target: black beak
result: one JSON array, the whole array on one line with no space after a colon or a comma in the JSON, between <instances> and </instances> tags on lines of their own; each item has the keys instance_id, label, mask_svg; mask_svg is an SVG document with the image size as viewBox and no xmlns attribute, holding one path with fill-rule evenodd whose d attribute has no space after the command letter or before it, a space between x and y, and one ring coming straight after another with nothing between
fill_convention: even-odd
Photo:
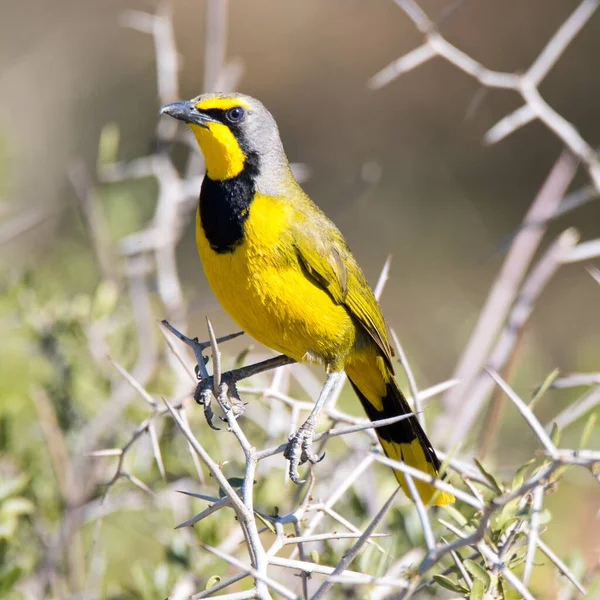
<instances>
[{"instance_id":1,"label":"black beak","mask_svg":"<svg viewBox=\"0 0 600 600\"><path fill-rule=\"evenodd\" d=\"M199 125L206 128L208 127L207 123L212 122L216 122L216 120L197 110L193 101L179 101L164 106L160 109L159 114L166 114L178 120L188 123Z\"/></svg>"}]
</instances>

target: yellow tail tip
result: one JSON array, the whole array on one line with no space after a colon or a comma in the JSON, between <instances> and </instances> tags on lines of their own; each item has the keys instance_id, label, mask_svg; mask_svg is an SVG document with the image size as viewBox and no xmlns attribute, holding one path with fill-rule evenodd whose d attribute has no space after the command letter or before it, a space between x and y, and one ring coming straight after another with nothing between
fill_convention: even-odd
<instances>
[{"instance_id":1,"label":"yellow tail tip","mask_svg":"<svg viewBox=\"0 0 600 600\"><path fill-rule=\"evenodd\" d=\"M426 456L418 440L416 439L410 443L402 444L380 440L386 455L395 460L402 461L411 466L435 478L439 478L439 474L432 463L428 461ZM451 494L447 492L439 490L429 483L420 480L414 479L415 486L420 497L425 504L444 505L455 502L455 497ZM412 500L412 498L404 476L401 471L394 470L394 474L408 498Z\"/></svg>"},{"instance_id":2,"label":"yellow tail tip","mask_svg":"<svg viewBox=\"0 0 600 600\"><path fill-rule=\"evenodd\" d=\"M434 505L444 505L454 503L456 499L452 494L445 492L439 492L435 498L433 502Z\"/></svg>"},{"instance_id":3,"label":"yellow tail tip","mask_svg":"<svg viewBox=\"0 0 600 600\"><path fill-rule=\"evenodd\" d=\"M425 505L444 505L456 502L455 501L455 497L451 494L447 492L439 490L432 485L424 482L413 479L420 497ZM400 473L396 470L396 474L407 496L412 500L411 495L406 484L403 476L399 477ZM428 465L428 469L420 469L434 477L439 477L439 474L434 472L433 466Z\"/></svg>"}]
</instances>

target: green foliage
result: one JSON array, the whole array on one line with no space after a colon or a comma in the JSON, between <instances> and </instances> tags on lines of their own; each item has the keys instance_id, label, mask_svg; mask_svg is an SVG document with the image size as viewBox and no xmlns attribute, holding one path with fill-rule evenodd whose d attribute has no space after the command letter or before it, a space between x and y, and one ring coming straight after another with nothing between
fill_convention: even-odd
<instances>
[{"instance_id":1,"label":"green foliage","mask_svg":"<svg viewBox=\"0 0 600 600\"><path fill-rule=\"evenodd\" d=\"M35 507L32 501L21 495L27 488L28 481L26 475L22 474L11 478L0 476L0 597L4 598L13 592L15 586L24 573L19 552L15 547L14 541L20 538L23 532L27 530L26 518L35 512Z\"/></svg>"}]
</instances>

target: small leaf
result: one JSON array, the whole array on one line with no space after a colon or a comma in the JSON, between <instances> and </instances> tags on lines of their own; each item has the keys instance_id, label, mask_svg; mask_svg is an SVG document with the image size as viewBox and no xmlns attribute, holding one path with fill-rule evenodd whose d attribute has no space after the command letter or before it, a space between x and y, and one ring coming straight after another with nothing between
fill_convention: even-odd
<instances>
[{"instance_id":1,"label":"small leaf","mask_svg":"<svg viewBox=\"0 0 600 600\"><path fill-rule=\"evenodd\" d=\"M504 492L500 487L496 480L483 466L476 458L472 458L475 464L481 473L484 477L491 485L496 493L501 494Z\"/></svg>"},{"instance_id":2,"label":"small leaf","mask_svg":"<svg viewBox=\"0 0 600 600\"><path fill-rule=\"evenodd\" d=\"M515 551L507 562L507 566L512 569L520 564L525 561L526 552L528 548L524 547Z\"/></svg>"},{"instance_id":3,"label":"small leaf","mask_svg":"<svg viewBox=\"0 0 600 600\"><path fill-rule=\"evenodd\" d=\"M276 530L274 526L269 520L265 519L262 515L255 511L254 513L257 519L258 519L274 534L276 534Z\"/></svg>"},{"instance_id":4,"label":"small leaf","mask_svg":"<svg viewBox=\"0 0 600 600\"><path fill-rule=\"evenodd\" d=\"M439 585L444 588L457 593L462 594L468 594L469 590L461 585L455 582L447 577L442 575L437 574L433 576L433 580Z\"/></svg>"},{"instance_id":5,"label":"small leaf","mask_svg":"<svg viewBox=\"0 0 600 600\"><path fill-rule=\"evenodd\" d=\"M488 574L490 578L490 585L488 589L488 591L493 591L497 590L498 584L498 576L496 573L488 572Z\"/></svg>"},{"instance_id":6,"label":"small leaf","mask_svg":"<svg viewBox=\"0 0 600 600\"><path fill-rule=\"evenodd\" d=\"M579 448L584 449L588 442L595 425L597 417L596 413L592 413L587 420L583 430L580 442Z\"/></svg>"},{"instance_id":7,"label":"small leaf","mask_svg":"<svg viewBox=\"0 0 600 600\"><path fill-rule=\"evenodd\" d=\"M21 577L23 572L22 568L17 566L12 566L4 569L0 572L0 595L5 598L9 591L10 592L16 583Z\"/></svg>"},{"instance_id":8,"label":"small leaf","mask_svg":"<svg viewBox=\"0 0 600 600\"><path fill-rule=\"evenodd\" d=\"M228 483L234 488L239 488L243 485L244 481L244 479L239 477L232 477L227 479Z\"/></svg>"},{"instance_id":9,"label":"small leaf","mask_svg":"<svg viewBox=\"0 0 600 600\"><path fill-rule=\"evenodd\" d=\"M548 524L551 520L552 516L551 511L548 509L543 509L539 514L539 523L540 525L544 525Z\"/></svg>"},{"instance_id":10,"label":"small leaf","mask_svg":"<svg viewBox=\"0 0 600 600\"><path fill-rule=\"evenodd\" d=\"M482 600L485 592L483 580L477 579L473 581L472 589L469 598L472 600Z\"/></svg>"},{"instance_id":11,"label":"small leaf","mask_svg":"<svg viewBox=\"0 0 600 600\"><path fill-rule=\"evenodd\" d=\"M119 293L119 289L116 283L109 280L101 282L98 286L93 297L91 313L92 314L92 318L97 319L107 316L115 310L118 301Z\"/></svg>"},{"instance_id":12,"label":"small leaf","mask_svg":"<svg viewBox=\"0 0 600 600\"><path fill-rule=\"evenodd\" d=\"M559 427L556 423L552 423L552 429L550 435L550 437L554 445L556 446L559 444L561 435L561 431Z\"/></svg>"},{"instance_id":13,"label":"small leaf","mask_svg":"<svg viewBox=\"0 0 600 600\"><path fill-rule=\"evenodd\" d=\"M464 527L467 525L468 521L454 506L448 504L444 505L441 505L440 508L462 527Z\"/></svg>"},{"instance_id":14,"label":"small leaf","mask_svg":"<svg viewBox=\"0 0 600 600\"><path fill-rule=\"evenodd\" d=\"M551 386L559 375L559 369L556 369L550 373L538 388L535 392L531 399L529 403L529 407L532 411L536 404Z\"/></svg>"},{"instance_id":15,"label":"small leaf","mask_svg":"<svg viewBox=\"0 0 600 600\"><path fill-rule=\"evenodd\" d=\"M26 486L28 482L28 478L24 475L22 475L16 478L5 481L0 483L0 502L7 498L18 494L23 491Z\"/></svg>"},{"instance_id":16,"label":"small leaf","mask_svg":"<svg viewBox=\"0 0 600 600\"><path fill-rule=\"evenodd\" d=\"M209 589L221 581L221 577L217 575L212 575L208 580L206 584L204 589L207 590Z\"/></svg>"},{"instance_id":17,"label":"small leaf","mask_svg":"<svg viewBox=\"0 0 600 600\"><path fill-rule=\"evenodd\" d=\"M528 468L534 463L536 459L530 459L519 468L516 473L511 484L511 490L519 488L523 483L525 478L525 474Z\"/></svg>"},{"instance_id":18,"label":"small leaf","mask_svg":"<svg viewBox=\"0 0 600 600\"><path fill-rule=\"evenodd\" d=\"M509 523L511 521L516 518L516 514L518 510L518 505L520 501L520 498L515 498L506 504L502 509L496 521L496 527L499 529L504 530Z\"/></svg>"},{"instance_id":19,"label":"small leaf","mask_svg":"<svg viewBox=\"0 0 600 600\"><path fill-rule=\"evenodd\" d=\"M102 129L99 140L98 159L99 166L110 164L116 161L118 154L120 131L118 126L114 123L107 123Z\"/></svg>"},{"instance_id":20,"label":"small leaf","mask_svg":"<svg viewBox=\"0 0 600 600\"><path fill-rule=\"evenodd\" d=\"M14 516L0 521L0 540L9 539L13 537L17 527L17 520Z\"/></svg>"},{"instance_id":21,"label":"small leaf","mask_svg":"<svg viewBox=\"0 0 600 600\"><path fill-rule=\"evenodd\" d=\"M484 589L488 590L491 583L491 580L489 575L485 568L480 565L474 561L470 559L465 559L463 563L468 572L472 575L474 579L479 580L484 584Z\"/></svg>"},{"instance_id":22,"label":"small leaf","mask_svg":"<svg viewBox=\"0 0 600 600\"><path fill-rule=\"evenodd\" d=\"M239 477L232 477L227 479L228 482L231 486L233 489L239 488L243 485L244 481L244 479ZM223 489L219 487L219 497L223 499L226 495ZM253 482L256 483L256 481Z\"/></svg>"},{"instance_id":23,"label":"small leaf","mask_svg":"<svg viewBox=\"0 0 600 600\"><path fill-rule=\"evenodd\" d=\"M310 557L311 561L317 564L319 564L320 556L319 557L319 552L316 550L312 550L310 553Z\"/></svg>"},{"instance_id":24,"label":"small leaf","mask_svg":"<svg viewBox=\"0 0 600 600\"><path fill-rule=\"evenodd\" d=\"M21 497L14 498L10 498L1 504L0 509L0 514L11 515L21 515L30 514L35 511L35 505L28 499Z\"/></svg>"},{"instance_id":25,"label":"small leaf","mask_svg":"<svg viewBox=\"0 0 600 600\"><path fill-rule=\"evenodd\" d=\"M550 475L549 480L548 478L549 483L553 483L559 480L571 467L572 466L567 464L558 468Z\"/></svg>"},{"instance_id":26,"label":"small leaf","mask_svg":"<svg viewBox=\"0 0 600 600\"><path fill-rule=\"evenodd\" d=\"M238 369L242 367L244 364L245 360L250 352L251 352L253 348L252 344L241 351L236 357L234 363L234 369Z\"/></svg>"}]
</instances>

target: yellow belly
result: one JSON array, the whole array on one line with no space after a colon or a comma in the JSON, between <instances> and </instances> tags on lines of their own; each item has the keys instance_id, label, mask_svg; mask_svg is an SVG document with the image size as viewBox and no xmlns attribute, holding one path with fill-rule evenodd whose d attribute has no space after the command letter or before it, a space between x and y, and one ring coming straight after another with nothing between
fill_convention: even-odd
<instances>
[{"instance_id":1,"label":"yellow belly","mask_svg":"<svg viewBox=\"0 0 600 600\"><path fill-rule=\"evenodd\" d=\"M301 267L293 251L291 238L286 240L289 231L287 225L294 207L265 196L257 195L250 206L250 214L245 222L245 240L230 253L219 254L212 250L204 234L198 214L196 236L198 250L208 281L221 305L243 330L260 342L299 361L306 360L320 361L334 368L341 368L344 358L354 345L356 333L355 326L346 309L334 303L330 296L309 277Z\"/></svg>"}]
</instances>

